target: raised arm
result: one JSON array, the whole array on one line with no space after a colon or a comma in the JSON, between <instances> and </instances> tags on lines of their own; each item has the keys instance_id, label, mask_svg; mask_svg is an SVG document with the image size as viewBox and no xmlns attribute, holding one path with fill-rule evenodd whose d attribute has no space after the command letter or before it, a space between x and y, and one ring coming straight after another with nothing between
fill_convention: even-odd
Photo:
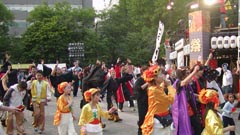
<instances>
[{"instance_id":1,"label":"raised arm","mask_svg":"<svg viewBox=\"0 0 240 135\"><path fill-rule=\"evenodd\" d=\"M193 73L192 71L183 81L182 80L180 86L184 86L188 84L192 79L192 78L198 71L200 67L197 65L194 67Z\"/></svg>"},{"instance_id":2,"label":"raised arm","mask_svg":"<svg viewBox=\"0 0 240 135\"><path fill-rule=\"evenodd\" d=\"M213 53L211 52L209 55L207 60L204 65L207 66L208 66L210 61L213 57Z\"/></svg>"}]
</instances>

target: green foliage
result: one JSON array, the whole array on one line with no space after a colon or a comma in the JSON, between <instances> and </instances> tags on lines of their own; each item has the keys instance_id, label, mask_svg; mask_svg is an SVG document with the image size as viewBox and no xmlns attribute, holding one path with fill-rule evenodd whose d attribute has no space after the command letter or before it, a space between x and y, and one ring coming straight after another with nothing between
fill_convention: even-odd
<instances>
[{"instance_id":1,"label":"green foliage","mask_svg":"<svg viewBox=\"0 0 240 135\"><path fill-rule=\"evenodd\" d=\"M10 42L10 38L8 34L9 29L7 28L12 24L13 16L13 15L1 1L0 2L0 52L4 52L4 51L8 50L8 49Z\"/></svg>"},{"instance_id":2,"label":"green foliage","mask_svg":"<svg viewBox=\"0 0 240 135\"><path fill-rule=\"evenodd\" d=\"M131 58L134 64L146 64L148 60L152 58L152 55L154 51L156 42L156 38L159 21L160 20L164 23L165 27L165 32L168 30L175 31L179 30L178 29L177 23L179 19L184 19L187 23L187 8L184 6L191 0L175 0L175 5L173 10L169 11L166 8L168 1L158 0L140 0L120 0L119 6L116 6L112 9L106 12L103 12L100 16L102 20L100 29L101 33L101 38L105 43L106 46L111 50L108 55L110 62L114 62L118 57L127 58ZM165 57L165 51L163 43L160 48L160 52L159 57ZM163 35L162 44L165 39Z\"/></svg>"},{"instance_id":3,"label":"green foliage","mask_svg":"<svg viewBox=\"0 0 240 135\"><path fill-rule=\"evenodd\" d=\"M22 59L28 60L27 62L32 59L36 61L37 60L44 59L48 62L54 62L57 58L63 62L68 62L68 43L78 42L82 42L88 45L88 41L91 37L88 36L92 36L95 38L93 31L91 33L90 27L92 28L95 15L94 9L86 9L72 8L70 4L66 2L56 3L52 8L45 3L37 7L32 11L30 13L28 20L31 24L27 31L23 34L22 38L24 46L24 50L25 54L24 54Z\"/></svg>"}]
</instances>

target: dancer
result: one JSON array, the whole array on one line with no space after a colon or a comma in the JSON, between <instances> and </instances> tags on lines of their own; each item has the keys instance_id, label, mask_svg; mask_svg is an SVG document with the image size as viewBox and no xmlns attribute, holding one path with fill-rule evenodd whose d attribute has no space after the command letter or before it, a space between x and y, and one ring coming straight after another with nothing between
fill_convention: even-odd
<instances>
[{"instance_id":1,"label":"dancer","mask_svg":"<svg viewBox=\"0 0 240 135\"><path fill-rule=\"evenodd\" d=\"M81 126L81 135L102 135L102 129L100 121L100 117L110 118L110 114L114 113L117 110L114 108L112 108L108 111L103 111L101 107L98 103L100 99L101 93L100 95L100 90L96 88L92 88L88 90L84 93L85 100L90 103L87 103L87 104L83 106L79 121L78 125Z\"/></svg>"},{"instance_id":2,"label":"dancer","mask_svg":"<svg viewBox=\"0 0 240 135\"><path fill-rule=\"evenodd\" d=\"M136 81L134 85L134 90L137 94L136 95L138 111L138 119L139 117L138 124L138 135L142 135L142 132L141 127L144 121L145 116L147 112L148 106L148 98L147 91L148 83L145 82L142 76L139 76ZM142 66L142 71L144 72L148 67L146 66Z\"/></svg>"},{"instance_id":3,"label":"dancer","mask_svg":"<svg viewBox=\"0 0 240 135\"><path fill-rule=\"evenodd\" d=\"M19 82L19 83L12 86L9 89L4 97L4 105L11 107L16 107L20 109L21 111L15 113L8 111L7 113L6 126L7 124L6 130L6 134L9 135L13 135L14 125L13 119L14 115L16 119L16 124L17 134L21 135L25 134L24 125L24 116L23 112L24 110L23 101L26 101L27 97L26 91L27 85L27 83L25 82Z\"/></svg>"},{"instance_id":4,"label":"dancer","mask_svg":"<svg viewBox=\"0 0 240 135\"><path fill-rule=\"evenodd\" d=\"M173 103L176 90L170 85L171 81L166 81L164 77L162 76L166 76L161 73L160 67L157 65L156 65L149 67L143 74L144 82L145 80L148 84L148 109L144 122L141 127L142 129L142 134L145 135L167 135L171 133L170 128L171 122L172 124L172 119L169 112L169 108L172 103ZM164 88L159 85L164 81L165 81L165 85L167 85L168 89L168 95L164 92Z\"/></svg>"},{"instance_id":5,"label":"dancer","mask_svg":"<svg viewBox=\"0 0 240 135\"><path fill-rule=\"evenodd\" d=\"M37 80L32 81L31 92L32 97L33 111L33 122L32 124L34 128L34 131L40 133L38 134L42 134L43 130L44 130L45 122L45 105L47 101L47 98L50 97L51 94L49 89L50 89L48 82L44 81L43 78L43 74L42 70L38 70L36 74L36 78Z\"/></svg>"},{"instance_id":6,"label":"dancer","mask_svg":"<svg viewBox=\"0 0 240 135\"><path fill-rule=\"evenodd\" d=\"M57 126L58 130L58 134L61 135L77 135L77 134L74 127L73 120L77 119L76 118L73 113L73 107L72 109L73 101L73 100L71 96L70 97L71 89L72 89L70 84L66 82L63 82L58 85L58 90L60 94L62 94L59 98L57 102L57 109L56 113L54 117L54 125Z\"/></svg>"},{"instance_id":7,"label":"dancer","mask_svg":"<svg viewBox=\"0 0 240 135\"><path fill-rule=\"evenodd\" d=\"M235 126L235 121L234 123L233 115L232 113L236 111L236 109L234 103L234 95L231 93L230 93L226 96L229 98L227 98L228 100L225 104L222 110L223 111L222 116L223 122L223 126L226 127L229 125L231 125ZM230 131L229 135L235 135L235 131Z\"/></svg>"},{"instance_id":8,"label":"dancer","mask_svg":"<svg viewBox=\"0 0 240 135\"><path fill-rule=\"evenodd\" d=\"M206 105L205 111L204 114L205 127L201 135L222 135L226 132L229 131L233 131L235 130L235 126L230 126L223 128L223 126L222 121L220 117L221 117L218 112L217 109L219 105L219 101L218 94L215 90L209 89L205 89L207 90L202 90L199 95L199 99L201 103Z\"/></svg>"},{"instance_id":9,"label":"dancer","mask_svg":"<svg viewBox=\"0 0 240 135\"><path fill-rule=\"evenodd\" d=\"M196 98L194 95L193 89L191 88L190 83L192 79L193 76L198 73L200 68L199 66L195 66L193 70L189 75L187 69L183 68L180 68L176 70L177 79L174 84L174 86L177 90L177 94L175 98L174 103L172 106L172 114L175 128L174 135L200 135L202 131L201 123L200 120L201 116L198 116L198 112L196 104Z\"/></svg>"}]
</instances>

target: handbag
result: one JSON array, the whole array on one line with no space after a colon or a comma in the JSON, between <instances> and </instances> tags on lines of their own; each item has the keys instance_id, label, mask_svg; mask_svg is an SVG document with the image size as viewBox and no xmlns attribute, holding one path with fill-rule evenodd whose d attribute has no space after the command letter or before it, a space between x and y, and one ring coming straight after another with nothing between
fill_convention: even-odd
<instances>
[{"instance_id":1,"label":"handbag","mask_svg":"<svg viewBox=\"0 0 240 135\"><path fill-rule=\"evenodd\" d=\"M154 115L154 118L158 119L163 126L164 128L169 126L169 124L170 126L173 121L172 116L169 114L165 116Z\"/></svg>"}]
</instances>

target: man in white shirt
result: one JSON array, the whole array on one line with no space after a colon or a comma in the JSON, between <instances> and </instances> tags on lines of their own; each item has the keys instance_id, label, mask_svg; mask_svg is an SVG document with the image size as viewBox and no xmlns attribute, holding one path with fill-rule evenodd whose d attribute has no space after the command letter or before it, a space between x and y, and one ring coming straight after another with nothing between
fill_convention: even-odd
<instances>
[{"instance_id":1,"label":"man in white shirt","mask_svg":"<svg viewBox=\"0 0 240 135\"><path fill-rule=\"evenodd\" d=\"M232 93L232 88L233 80L231 71L227 69L228 65L229 64L226 63L222 64L223 75L222 82L222 88L223 94L228 93Z\"/></svg>"}]
</instances>

